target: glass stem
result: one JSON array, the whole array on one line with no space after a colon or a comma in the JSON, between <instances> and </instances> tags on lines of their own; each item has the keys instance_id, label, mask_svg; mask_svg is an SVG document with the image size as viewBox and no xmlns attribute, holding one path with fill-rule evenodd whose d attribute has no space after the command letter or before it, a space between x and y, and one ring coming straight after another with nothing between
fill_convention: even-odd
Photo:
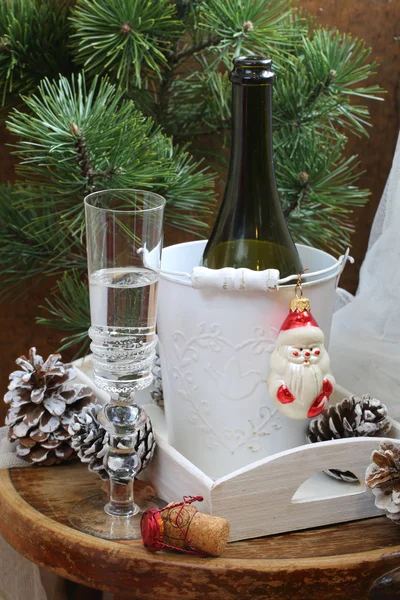
<instances>
[{"instance_id":1,"label":"glass stem","mask_svg":"<svg viewBox=\"0 0 400 600\"><path fill-rule=\"evenodd\" d=\"M134 502L134 480L129 480L125 485L112 478L110 480L110 499L105 509L108 514L122 516L132 516L138 512L138 508Z\"/></svg>"},{"instance_id":2,"label":"glass stem","mask_svg":"<svg viewBox=\"0 0 400 600\"><path fill-rule=\"evenodd\" d=\"M116 398L112 398L112 402L104 406L98 417L100 422L109 433L109 448L107 452L105 462L110 481L110 499L104 510L109 514L128 517L137 514L140 510L134 501L134 478L140 469L141 463L135 447L137 436L137 427L143 409L133 403L133 395L128 397L120 396Z\"/></svg>"},{"instance_id":3,"label":"glass stem","mask_svg":"<svg viewBox=\"0 0 400 600\"><path fill-rule=\"evenodd\" d=\"M110 499L104 510L109 514L123 516L131 516L139 512L139 508L134 501L134 478L137 471L137 455L134 446L135 435L124 434L126 435L110 434L110 446L106 457L110 482Z\"/></svg>"}]
</instances>

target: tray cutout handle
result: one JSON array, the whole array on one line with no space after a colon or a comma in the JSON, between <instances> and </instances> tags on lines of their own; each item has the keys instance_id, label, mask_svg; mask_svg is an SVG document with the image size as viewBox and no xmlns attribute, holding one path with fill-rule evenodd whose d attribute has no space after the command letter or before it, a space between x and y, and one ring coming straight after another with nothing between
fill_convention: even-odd
<instances>
[{"instance_id":1,"label":"tray cutout handle","mask_svg":"<svg viewBox=\"0 0 400 600\"><path fill-rule=\"evenodd\" d=\"M361 494L366 491L365 483L359 479L354 482L341 481L333 478L321 471L308 478L302 482L293 495L291 499L292 504L315 502L339 498L346 496Z\"/></svg>"}]
</instances>

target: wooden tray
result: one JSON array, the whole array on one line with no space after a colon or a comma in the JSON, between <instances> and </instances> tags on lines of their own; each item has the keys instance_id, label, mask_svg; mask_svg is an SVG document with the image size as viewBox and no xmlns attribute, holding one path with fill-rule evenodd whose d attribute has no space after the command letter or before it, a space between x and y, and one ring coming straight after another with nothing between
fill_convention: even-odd
<instances>
[{"instance_id":1,"label":"wooden tray","mask_svg":"<svg viewBox=\"0 0 400 600\"><path fill-rule=\"evenodd\" d=\"M139 541L111 541L93 537L71 528L68 522L68 511L73 504L99 491L102 483L99 477L89 472L84 464L66 464L56 466L0 470L0 504L2 512L0 532L13 547L29 559L64 577L92 587L112 591L114 600L176 600L182 598L189 600L393 600L399 597L399 571L392 571L400 566L400 527L385 517L343 524L320 529L232 543L226 549L221 557L202 559L197 557L166 552L148 553Z\"/></svg>"},{"instance_id":2,"label":"wooden tray","mask_svg":"<svg viewBox=\"0 0 400 600\"><path fill-rule=\"evenodd\" d=\"M241 540L365 518L383 514L375 506L372 493L364 484L365 471L370 462L370 455L384 438L353 438L300 446L260 460L214 481L168 444L164 412L151 401L150 391L146 390L136 396L152 420L157 440L157 449L153 460L147 469L146 474L156 488L158 495L166 501L174 501L185 495L202 495L204 500L201 506L201 511L227 518L231 525L231 541ZM107 394L95 387L91 378L92 366L90 356L75 362L79 379L92 386L101 402L107 401ZM322 472L333 468L353 472L360 481L351 483L336 480ZM392 427L389 438L400 438L400 423L393 421ZM348 395L347 391L337 387L335 402Z\"/></svg>"}]
</instances>

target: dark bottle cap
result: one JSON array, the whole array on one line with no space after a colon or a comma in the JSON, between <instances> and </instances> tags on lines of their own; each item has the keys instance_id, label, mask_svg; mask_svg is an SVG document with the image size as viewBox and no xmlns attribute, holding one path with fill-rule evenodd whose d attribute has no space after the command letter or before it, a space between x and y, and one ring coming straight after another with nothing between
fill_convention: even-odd
<instances>
[{"instance_id":1,"label":"dark bottle cap","mask_svg":"<svg viewBox=\"0 0 400 600\"><path fill-rule=\"evenodd\" d=\"M272 84L274 79L274 74L271 69L272 67L272 59L255 55L250 55L248 56L241 56L233 59L234 68L230 74L230 82L238 84L259 84L263 85L268 84Z\"/></svg>"}]
</instances>

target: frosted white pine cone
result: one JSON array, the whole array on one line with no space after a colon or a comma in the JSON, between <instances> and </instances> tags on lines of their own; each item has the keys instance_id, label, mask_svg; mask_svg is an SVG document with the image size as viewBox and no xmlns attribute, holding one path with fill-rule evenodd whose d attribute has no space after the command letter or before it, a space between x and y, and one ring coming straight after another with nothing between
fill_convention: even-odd
<instances>
[{"instance_id":1,"label":"frosted white pine cone","mask_svg":"<svg viewBox=\"0 0 400 600\"><path fill-rule=\"evenodd\" d=\"M4 402L9 405L6 422L9 427L9 440L17 442L16 454L28 462L45 466L60 463L74 457L74 452L70 444L70 435L68 428L74 413L81 410L84 406L96 400L91 387L81 384L71 383L75 376L75 370L72 364L61 362L61 354L51 354L45 362L36 352L36 348L31 347L28 357L22 356L16 360L19 370L12 372L9 377L10 381L7 392L4 397Z\"/></svg>"},{"instance_id":2,"label":"frosted white pine cone","mask_svg":"<svg viewBox=\"0 0 400 600\"><path fill-rule=\"evenodd\" d=\"M372 464L367 467L365 478L366 484L370 487L375 497L375 505L380 509L385 511L388 518L400 524L400 446L391 441L380 443L379 449L373 452L371 456Z\"/></svg>"},{"instance_id":3,"label":"frosted white pine cone","mask_svg":"<svg viewBox=\"0 0 400 600\"><path fill-rule=\"evenodd\" d=\"M71 445L77 453L81 461L88 464L89 471L97 473L104 481L110 478L106 469L106 456L109 445L109 434L100 423L98 419L98 414L102 407L97 404L92 404L83 408L81 412L75 415L69 429L71 436ZM141 460L141 467L138 473L146 468L154 454L155 446L155 440L151 422L148 415L144 428L139 428L136 433L135 449Z\"/></svg>"}]
</instances>

